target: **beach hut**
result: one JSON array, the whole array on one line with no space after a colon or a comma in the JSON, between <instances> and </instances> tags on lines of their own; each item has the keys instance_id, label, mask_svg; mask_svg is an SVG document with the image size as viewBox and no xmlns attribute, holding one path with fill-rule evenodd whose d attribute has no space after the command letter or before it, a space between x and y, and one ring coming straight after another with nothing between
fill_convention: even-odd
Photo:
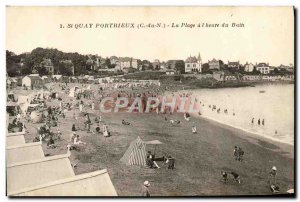
<instances>
[{"instance_id":1,"label":"beach hut","mask_svg":"<svg viewBox=\"0 0 300 202\"><path fill-rule=\"evenodd\" d=\"M22 80L22 86L31 87L41 87L43 83L43 81L41 77L37 74L30 74L32 75L25 76Z\"/></svg>"},{"instance_id":2,"label":"beach hut","mask_svg":"<svg viewBox=\"0 0 300 202\"><path fill-rule=\"evenodd\" d=\"M24 136L25 132L17 132L15 133L8 133L6 136L6 145L7 147L14 146L18 145L25 144L25 140Z\"/></svg>"},{"instance_id":3,"label":"beach hut","mask_svg":"<svg viewBox=\"0 0 300 202\"><path fill-rule=\"evenodd\" d=\"M111 181L110 177L106 169L101 170L88 173L82 174L71 177L65 178L61 180L57 180L50 183L28 188L15 192L10 193L9 195L14 196L44 196L42 197L49 196L89 196L118 196L114 186Z\"/></svg>"},{"instance_id":4,"label":"beach hut","mask_svg":"<svg viewBox=\"0 0 300 202\"><path fill-rule=\"evenodd\" d=\"M8 195L12 195L12 193L31 187L37 186L53 182L53 181L60 180L71 177L75 176L74 172L71 165L69 158L70 154L66 154L62 155L58 155L49 157L44 157L40 159L36 160L25 161L20 163L7 164L7 189Z\"/></svg>"},{"instance_id":5,"label":"beach hut","mask_svg":"<svg viewBox=\"0 0 300 202\"><path fill-rule=\"evenodd\" d=\"M146 166L146 144L138 137L137 139L131 142L129 147L120 160L123 163L127 165L133 165Z\"/></svg>"},{"instance_id":6,"label":"beach hut","mask_svg":"<svg viewBox=\"0 0 300 202\"><path fill-rule=\"evenodd\" d=\"M42 147L42 143L40 142L36 142L32 143L27 143L11 146L7 146L6 149L6 154L7 164L11 164L24 162L34 160L40 159L44 157L44 153Z\"/></svg>"}]
</instances>

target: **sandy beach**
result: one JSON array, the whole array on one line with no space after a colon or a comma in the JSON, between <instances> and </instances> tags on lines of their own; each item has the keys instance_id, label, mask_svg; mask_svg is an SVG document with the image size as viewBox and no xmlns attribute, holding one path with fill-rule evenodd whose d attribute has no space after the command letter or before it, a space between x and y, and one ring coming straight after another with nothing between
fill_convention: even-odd
<instances>
[{"instance_id":1,"label":"sandy beach","mask_svg":"<svg viewBox=\"0 0 300 202\"><path fill-rule=\"evenodd\" d=\"M268 195L272 194L268 184L270 168L277 166L278 173L276 181L280 188L280 193L284 194L288 189L294 188L294 146L269 140L201 117L193 118L189 121L185 121L182 114L171 115L167 114L145 113L131 113L121 112L115 113L101 114L103 120L108 126L113 136L106 138L99 134L94 135L83 130L76 131L87 144L82 151L72 151L71 160L76 166L74 170L76 174L85 173L105 168L107 169L119 196L140 196L143 182L147 179L151 184L151 196L157 196L238 195ZM157 140L161 141L163 145L158 145L155 150L156 158L166 154L171 155L175 158L175 170L169 170L162 162L158 162L160 169L152 169L135 166L127 166L121 163L120 160L132 141L139 136L143 141ZM78 109L74 109L78 115L77 121L73 117L73 111L67 112L65 119L59 117L59 127L62 133L62 140L56 142L57 147L53 149L47 149L46 143L43 144L44 153L49 156L67 153L67 145L72 134L71 127L74 122L79 128L84 129L84 118ZM221 171L236 172L241 176L241 184L235 183L230 175L228 184L222 183ZM239 146L245 151L244 162L234 161L233 152L235 144ZM27 142L31 142L36 134L36 125L25 122L28 132L25 136ZM95 127L94 118L100 114L99 110L95 110L89 115ZM180 126L172 126L169 121L171 119L181 120ZM193 134L191 130L194 121L197 128L197 134ZM123 119L131 123L131 125L122 125ZM147 146L147 150L154 151L154 146ZM58 105L59 101L55 100L50 105ZM71 98L64 97L64 103ZM57 127L51 128L54 132Z\"/></svg>"}]
</instances>

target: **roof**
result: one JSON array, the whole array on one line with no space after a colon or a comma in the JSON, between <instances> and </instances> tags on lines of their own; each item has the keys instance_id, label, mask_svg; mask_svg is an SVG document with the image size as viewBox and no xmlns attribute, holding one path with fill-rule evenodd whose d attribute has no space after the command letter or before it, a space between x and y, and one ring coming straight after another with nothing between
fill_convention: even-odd
<instances>
[{"instance_id":1,"label":"roof","mask_svg":"<svg viewBox=\"0 0 300 202\"><path fill-rule=\"evenodd\" d=\"M11 135L6 137L6 145L7 147L23 144L25 144L25 139L23 134L19 134L18 132L18 135ZM13 134L15 133L11 133L9 134Z\"/></svg>"},{"instance_id":2,"label":"roof","mask_svg":"<svg viewBox=\"0 0 300 202\"><path fill-rule=\"evenodd\" d=\"M119 58L115 56L111 56L110 59L112 60L113 59L117 60Z\"/></svg>"},{"instance_id":3,"label":"roof","mask_svg":"<svg viewBox=\"0 0 300 202\"><path fill-rule=\"evenodd\" d=\"M237 62L228 62L228 65L239 65L241 63Z\"/></svg>"},{"instance_id":4,"label":"roof","mask_svg":"<svg viewBox=\"0 0 300 202\"><path fill-rule=\"evenodd\" d=\"M23 144L25 143L19 144L17 144L13 146L7 146L6 151L6 156L8 166L10 164L23 162L33 160L40 159L44 157L44 153L42 149L42 145L41 142L34 142L36 143L31 143ZM17 137L19 136L14 136Z\"/></svg>"},{"instance_id":5,"label":"roof","mask_svg":"<svg viewBox=\"0 0 300 202\"><path fill-rule=\"evenodd\" d=\"M129 62L133 59L129 57L122 57L124 58L120 58L119 61L122 62Z\"/></svg>"},{"instance_id":6,"label":"roof","mask_svg":"<svg viewBox=\"0 0 300 202\"><path fill-rule=\"evenodd\" d=\"M188 63L197 63L198 61L196 57L188 57L185 62Z\"/></svg>"},{"instance_id":7,"label":"roof","mask_svg":"<svg viewBox=\"0 0 300 202\"><path fill-rule=\"evenodd\" d=\"M259 67L268 67L269 65L265 63L260 63L256 66Z\"/></svg>"},{"instance_id":8,"label":"roof","mask_svg":"<svg viewBox=\"0 0 300 202\"><path fill-rule=\"evenodd\" d=\"M28 161L26 162L18 163L7 165L7 189L9 196L12 191L13 192L29 187L36 186L62 179L72 177L75 175L70 162L69 158L69 154L65 155L60 155L49 157L45 157L39 160Z\"/></svg>"},{"instance_id":9,"label":"roof","mask_svg":"<svg viewBox=\"0 0 300 202\"><path fill-rule=\"evenodd\" d=\"M117 193L112 183L108 173L106 169L101 170L89 173L78 175L60 180L55 181L45 184L21 190L22 191L12 193L9 195L20 196L117 196Z\"/></svg>"},{"instance_id":10,"label":"roof","mask_svg":"<svg viewBox=\"0 0 300 202\"><path fill-rule=\"evenodd\" d=\"M208 61L209 63L212 62L220 62L214 58L210 61Z\"/></svg>"},{"instance_id":11,"label":"roof","mask_svg":"<svg viewBox=\"0 0 300 202\"><path fill-rule=\"evenodd\" d=\"M32 80L42 80L40 76L36 75L28 75L23 78L28 77Z\"/></svg>"}]
</instances>

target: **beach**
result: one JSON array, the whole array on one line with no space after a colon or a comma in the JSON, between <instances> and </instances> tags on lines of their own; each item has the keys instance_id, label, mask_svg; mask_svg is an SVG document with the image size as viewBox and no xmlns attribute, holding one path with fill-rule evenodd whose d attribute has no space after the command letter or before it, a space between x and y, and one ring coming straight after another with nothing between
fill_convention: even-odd
<instances>
[{"instance_id":1,"label":"beach","mask_svg":"<svg viewBox=\"0 0 300 202\"><path fill-rule=\"evenodd\" d=\"M120 112L118 113L101 113L102 119L108 126L112 136L106 138L99 134L88 133L83 130L76 131L87 144L82 151L71 151L71 161L77 166L73 169L76 174L85 173L106 168L116 189L119 196L140 196L143 182L147 179L151 184L151 196L194 196L199 195L203 196L214 195L272 195L269 185L269 172L273 165L277 167L278 172L276 180L282 195L289 189L294 188L294 146L278 142L259 136L204 118L200 116L196 118L192 117L190 121L185 121L182 114L178 114L132 113ZM132 141L139 137L144 141L159 140L164 144L155 147L155 155L159 157L168 154L175 158L175 170L166 169L162 162L158 162L160 169L152 169L136 166L129 166L122 164L120 160ZM59 128L62 133L62 139L56 142L57 147L49 150L44 142L43 145L44 153L49 156L66 153L69 140L72 133L71 127L74 122L80 129L84 128L84 116L75 108L78 117L77 121L73 117L73 111L66 112L66 118L58 117ZM230 175L228 184L222 183L221 171L236 172L241 176L241 184L235 183ZM28 133L24 136L27 142L31 142L36 135L36 124L26 123ZM245 152L244 161L241 162L234 160L233 151L236 145L240 146ZM94 126L94 118L100 114L99 110L89 111L90 117ZM169 119L180 120L180 124L175 126L170 125ZM192 133L191 128L194 124L197 128L197 134ZM154 152L154 147L150 145L145 149ZM121 120L125 120L132 125L123 125ZM71 99L61 95L64 102ZM50 105L58 105L59 101L55 100ZM51 128L54 132L56 127Z\"/></svg>"}]
</instances>

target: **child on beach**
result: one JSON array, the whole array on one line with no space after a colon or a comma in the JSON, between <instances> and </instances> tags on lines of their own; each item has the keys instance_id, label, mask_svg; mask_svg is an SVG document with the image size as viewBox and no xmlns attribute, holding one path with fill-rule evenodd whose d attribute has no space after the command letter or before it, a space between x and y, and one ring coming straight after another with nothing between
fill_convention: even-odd
<instances>
[{"instance_id":1,"label":"child on beach","mask_svg":"<svg viewBox=\"0 0 300 202\"><path fill-rule=\"evenodd\" d=\"M224 183L226 184L228 180L228 176L226 172L224 171L221 172L221 173L223 180Z\"/></svg>"}]
</instances>

